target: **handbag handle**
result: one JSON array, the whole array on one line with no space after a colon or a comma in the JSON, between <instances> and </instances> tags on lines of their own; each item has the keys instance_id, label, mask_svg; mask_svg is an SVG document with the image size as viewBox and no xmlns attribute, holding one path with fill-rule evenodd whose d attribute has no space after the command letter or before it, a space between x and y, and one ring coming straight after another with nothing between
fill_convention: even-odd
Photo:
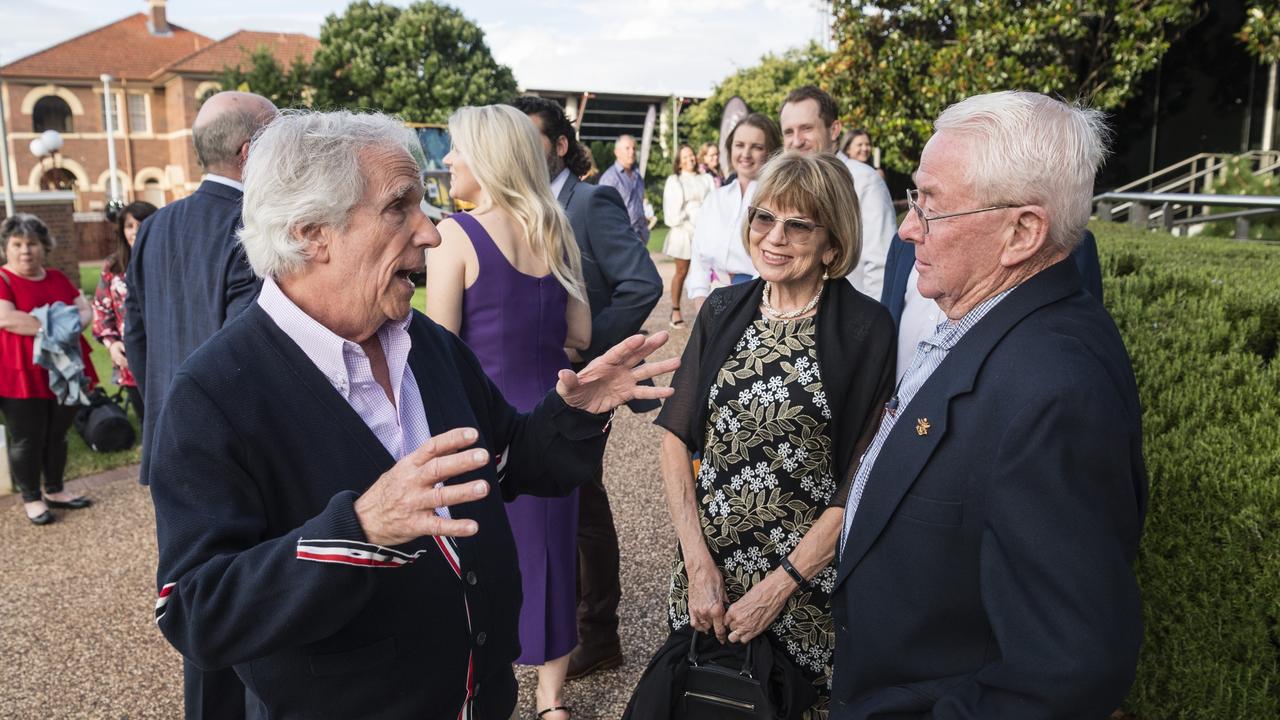
<instances>
[{"instance_id":1,"label":"handbag handle","mask_svg":"<svg viewBox=\"0 0 1280 720\"><path fill-rule=\"evenodd\" d=\"M742 667L739 672L739 675L747 678L754 679L753 670L753 657L754 651L752 642L746 643L746 651L744 661ZM697 644L700 632L693 628L692 638L687 658L690 665L697 666L699 663Z\"/></svg>"}]
</instances>

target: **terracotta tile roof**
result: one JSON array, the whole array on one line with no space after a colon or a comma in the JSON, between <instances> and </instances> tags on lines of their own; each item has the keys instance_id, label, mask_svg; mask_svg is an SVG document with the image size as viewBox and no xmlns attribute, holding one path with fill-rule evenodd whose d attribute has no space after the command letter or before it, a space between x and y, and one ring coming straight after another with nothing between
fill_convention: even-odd
<instances>
[{"instance_id":1,"label":"terracotta tile roof","mask_svg":"<svg viewBox=\"0 0 1280 720\"><path fill-rule=\"evenodd\" d=\"M96 80L104 71L118 78L143 80L151 78L173 63L213 44L212 39L170 23L172 33L167 36L153 36L147 28L147 14L138 13L53 46L0 67L0 75L12 77L85 78Z\"/></svg>"},{"instance_id":2,"label":"terracotta tile roof","mask_svg":"<svg viewBox=\"0 0 1280 720\"><path fill-rule=\"evenodd\" d=\"M319 40L305 34L261 32L241 30L172 64L168 69L173 72L186 73L221 73L224 68L230 66L239 66L259 47L267 47L283 67L289 68L299 55L308 63L319 46Z\"/></svg>"}]
</instances>

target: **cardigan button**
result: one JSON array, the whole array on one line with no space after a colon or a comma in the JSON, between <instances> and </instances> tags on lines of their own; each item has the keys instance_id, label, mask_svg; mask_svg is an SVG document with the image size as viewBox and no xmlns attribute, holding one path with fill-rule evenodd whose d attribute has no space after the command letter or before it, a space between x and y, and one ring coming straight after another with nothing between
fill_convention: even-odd
<instances>
[{"instance_id":1,"label":"cardigan button","mask_svg":"<svg viewBox=\"0 0 1280 720\"><path fill-rule=\"evenodd\" d=\"M487 640L487 634L483 631L481 631L476 634L475 639L476 645L480 647L484 646Z\"/></svg>"},{"instance_id":2,"label":"cardigan button","mask_svg":"<svg viewBox=\"0 0 1280 720\"><path fill-rule=\"evenodd\" d=\"M467 584L473 586L477 585L478 581L478 577L474 571L468 571L465 576L465 580Z\"/></svg>"}]
</instances>

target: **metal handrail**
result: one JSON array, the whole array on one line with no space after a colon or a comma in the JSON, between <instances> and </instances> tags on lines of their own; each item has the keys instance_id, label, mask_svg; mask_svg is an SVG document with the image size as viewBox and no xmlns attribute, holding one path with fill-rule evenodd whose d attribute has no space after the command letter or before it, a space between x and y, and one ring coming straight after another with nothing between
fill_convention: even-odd
<instances>
[{"instance_id":1,"label":"metal handrail","mask_svg":"<svg viewBox=\"0 0 1280 720\"><path fill-rule=\"evenodd\" d=\"M1113 211L1117 203L1125 203L1128 208L1128 223L1136 227L1149 228L1153 218L1168 232L1180 227L1190 233L1190 226L1230 219L1235 220L1235 238L1244 240L1249 236L1251 216L1280 212L1280 196L1222 195L1202 193L1107 192L1093 197L1100 219L1116 222L1116 216ZM1253 210L1215 215L1204 212L1196 216L1194 207L1228 207L1249 208ZM1174 214L1187 210L1190 216L1175 220Z\"/></svg>"},{"instance_id":2,"label":"metal handrail","mask_svg":"<svg viewBox=\"0 0 1280 720\"><path fill-rule=\"evenodd\" d=\"M1142 185L1163 175L1166 175L1183 166L1197 162L1202 159L1213 157L1217 157L1230 154L1218 153L1198 153L1179 162L1156 171L1122 186L1115 188L1114 192L1125 192Z\"/></svg>"},{"instance_id":3,"label":"metal handrail","mask_svg":"<svg viewBox=\"0 0 1280 720\"><path fill-rule=\"evenodd\" d=\"M1107 192L1093 197L1093 203L1118 202L1133 202L1145 205L1169 204L1221 206L1228 207L1280 208L1280 196L1222 195L1201 193Z\"/></svg>"}]
</instances>

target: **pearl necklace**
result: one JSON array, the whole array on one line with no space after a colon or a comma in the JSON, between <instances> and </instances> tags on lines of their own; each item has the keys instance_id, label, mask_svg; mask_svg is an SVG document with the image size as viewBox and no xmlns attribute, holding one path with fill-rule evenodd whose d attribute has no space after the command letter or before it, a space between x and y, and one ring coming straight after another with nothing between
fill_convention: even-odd
<instances>
[{"instance_id":1,"label":"pearl necklace","mask_svg":"<svg viewBox=\"0 0 1280 720\"><path fill-rule=\"evenodd\" d=\"M761 305L765 312L776 320L790 320L806 314L817 306L823 290L823 286L821 283L817 292L808 303L798 309L784 312L776 309L770 304L771 288L771 282L765 282L762 293ZM828 276L824 273L824 283Z\"/></svg>"}]
</instances>

